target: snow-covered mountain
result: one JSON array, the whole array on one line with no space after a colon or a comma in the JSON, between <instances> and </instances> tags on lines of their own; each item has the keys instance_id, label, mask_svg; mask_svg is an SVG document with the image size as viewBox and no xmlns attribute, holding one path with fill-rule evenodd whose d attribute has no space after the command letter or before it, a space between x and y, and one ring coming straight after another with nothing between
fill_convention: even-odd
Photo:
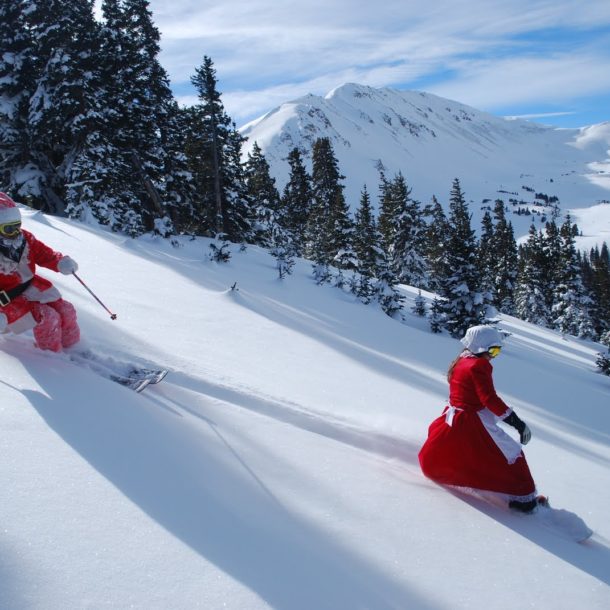
<instances>
[{"instance_id":1,"label":"snow-covered mountain","mask_svg":"<svg viewBox=\"0 0 610 610\"><path fill-rule=\"evenodd\" d=\"M512 334L494 366L497 389L531 427L534 438L525 450L537 484L555 507L579 514L596 532L591 540L579 545L543 528L538 520L437 486L422 476L416 459L430 422L446 404L446 365L460 349L459 341L429 332L426 321L408 313L416 292L403 286L408 302L404 325L335 288L314 285L309 262L298 261L293 275L279 282L271 255L255 247L235 248L227 265L208 261L208 239L183 240L179 249L158 238L129 239L105 230L24 210L24 226L52 247L72 256L80 265L79 275L118 317L114 322L74 278L43 271L77 307L85 346L111 363L162 364L171 370L165 381L139 395L60 355L36 351L31 334L0 337L0 609L5 610L59 610L89 608L275 610L510 610L521 607L561 610L610 608L610 378L595 373L594 358L601 345L575 340L503 315L500 326Z\"/></svg>"},{"instance_id":2,"label":"snow-covered mountain","mask_svg":"<svg viewBox=\"0 0 610 610\"><path fill-rule=\"evenodd\" d=\"M351 207L356 208L364 183L374 195L379 183L379 168L383 167L389 177L401 170L413 190L413 196L426 204L434 195L446 204L453 179L459 177L476 221L481 215L481 210L500 197L515 211L528 209L534 216L512 216L518 234L526 233L530 223L548 215L549 207L536 194L558 197L562 210L593 209L594 228L599 229L600 218L610 238L610 151L610 122L579 129L558 129L519 119L500 118L457 102L422 92L379 89L353 84L346 84L332 91L325 97L309 95L283 105L243 127L241 131L248 138L245 153L257 142L268 160L279 187L283 187L288 176L287 154L294 146L299 147L306 159L310 161L312 143L319 137L330 137L345 180L346 194Z\"/></svg>"}]
</instances>

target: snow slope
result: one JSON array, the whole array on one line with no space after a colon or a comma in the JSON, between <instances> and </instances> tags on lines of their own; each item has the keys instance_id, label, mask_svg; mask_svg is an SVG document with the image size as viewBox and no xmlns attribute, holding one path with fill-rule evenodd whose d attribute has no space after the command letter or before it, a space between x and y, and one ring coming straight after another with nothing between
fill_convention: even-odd
<instances>
[{"instance_id":1,"label":"snow slope","mask_svg":"<svg viewBox=\"0 0 610 610\"><path fill-rule=\"evenodd\" d=\"M138 395L70 361L68 357L34 350L31 336L0 336L0 608L10 610L85 608L374 609L411 609L608 608L610 604L610 379L594 373L595 344L578 341L505 317L501 327L513 333L502 355L494 362L497 389L531 426L534 436L526 452L540 490L549 495L554 506L578 513L597 532L590 541L578 545L543 528L533 519L440 487L422 477L416 459L430 421L441 411L446 396L445 367L459 349L458 341L429 333L425 322L408 314L404 325L332 287L318 287L310 280L310 265L300 261L293 276L280 283L267 253L251 246L222 266L206 260L207 240L185 241L180 249L150 237L134 240L64 220L24 211L24 225L45 242L77 259L81 276L119 317L113 322L73 278L46 272L78 309L86 347L116 360L163 364L171 370L165 382Z\"/></svg>"},{"instance_id":2,"label":"snow slope","mask_svg":"<svg viewBox=\"0 0 610 610\"><path fill-rule=\"evenodd\" d=\"M550 208L536 194L558 197L562 211L570 210L578 222L580 211L607 202L597 211L603 213L603 222L610 226L610 140L610 122L577 129L559 129L523 120L497 117L460 103L423 92L376 88L354 84L344 84L323 97L309 95L284 104L242 128L241 133L248 138L245 155L257 141L265 155L281 190L289 176L288 153L296 146L300 148L306 161L310 163L312 143L319 137L330 137L343 175L347 200L354 210L358 204L364 183L375 200L379 182L379 167L383 167L388 178L402 170L415 199L427 204L434 194L446 206L453 179L458 177L470 205L476 228L483 212L500 197L513 212L529 210L530 216L511 216L517 236L526 234L532 222L540 222L549 217Z\"/></svg>"}]
</instances>

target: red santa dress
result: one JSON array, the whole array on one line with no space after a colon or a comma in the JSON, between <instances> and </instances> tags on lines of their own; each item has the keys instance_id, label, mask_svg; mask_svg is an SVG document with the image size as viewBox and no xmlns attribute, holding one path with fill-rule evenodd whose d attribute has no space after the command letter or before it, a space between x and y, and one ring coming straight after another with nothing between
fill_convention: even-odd
<instances>
[{"instance_id":1,"label":"red santa dress","mask_svg":"<svg viewBox=\"0 0 610 610\"><path fill-rule=\"evenodd\" d=\"M450 381L450 400L442 415L431 423L427 440L419 452L419 461L424 474L438 483L501 493L509 500L528 501L536 498L536 488L520 444L515 441L498 426L497 422L510 414L511 410L496 393L492 378L492 366L489 360L465 352L455 365Z\"/></svg>"},{"instance_id":2,"label":"red santa dress","mask_svg":"<svg viewBox=\"0 0 610 610\"><path fill-rule=\"evenodd\" d=\"M7 302L6 296L0 299L0 311L6 318L6 330L17 334L32 329L37 346L42 349L57 351L72 346L80 340L80 333L75 309L71 303L62 299L61 295L51 282L35 273L38 265L58 272L58 265L64 255L51 249L26 230L22 230L20 236L9 244L5 243L0 244L0 292L11 290L29 281L26 291Z\"/></svg>"}]
</instances>

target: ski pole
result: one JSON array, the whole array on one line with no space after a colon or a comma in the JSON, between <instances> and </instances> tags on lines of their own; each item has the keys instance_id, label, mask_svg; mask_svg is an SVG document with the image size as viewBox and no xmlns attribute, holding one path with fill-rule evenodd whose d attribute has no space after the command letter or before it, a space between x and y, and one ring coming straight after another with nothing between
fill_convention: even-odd
<instances>
[{"instance_id":1,"label":"ski pole","mask_svg":"<svg viewBox=\"0 0 610 610\"><path fill-rule=\"evenodd\" d=\"M94 293L76 273L72 272L74 276L80 283L91 295L110 315L111 320L115 320L117 317L117 315L108 309L104 304Z\"/></svg>"}]
</instances>

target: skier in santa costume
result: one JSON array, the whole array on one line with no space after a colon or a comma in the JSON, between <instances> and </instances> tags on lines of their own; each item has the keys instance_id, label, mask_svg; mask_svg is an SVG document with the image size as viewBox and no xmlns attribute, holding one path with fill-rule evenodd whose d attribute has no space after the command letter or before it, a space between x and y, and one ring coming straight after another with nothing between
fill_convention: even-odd
<instances>
[{"instance_id":1,"label":"skier in santa costume","mask_svg":"<svg viewBox=\"0 0 610 610\"><path fill-rule=\"evenodd\" d=\"M51 282L37 275L36 265L67 275L77 271L78 267L75 261L69 257L54 251L31 234L21 228L21 215L19 209L8 195L0 192L0 332L12 332L17 334L32 328L36 344L39 348L56 352L73 345L80 340L80 331L77 322L75 309L72 304L62 299L61 295Z\"/></svg>"},{"instance_id":2,"label":"skier in santa costume","mask_svg":"<svg viewBox=\"0 0 610 610\"><path fill-rule=\"evenodd\" d=\"M500 353L503 340L499 331L492 326L482 325L469 328L461 341L465 348L449 367L448 378L450 387L449 402L442 415L430 424L428 438L418 454L423 473L432 480L442 484L496 492L507 499L510 507L525 512L532 512L539 501L533 479L521 447L529 442L531 435L529 428L497 394L493 385L491 360ZM498 426L499 420L515 428L519 432L521 444L515 441Z\"/></svg>"}]
</instances>

